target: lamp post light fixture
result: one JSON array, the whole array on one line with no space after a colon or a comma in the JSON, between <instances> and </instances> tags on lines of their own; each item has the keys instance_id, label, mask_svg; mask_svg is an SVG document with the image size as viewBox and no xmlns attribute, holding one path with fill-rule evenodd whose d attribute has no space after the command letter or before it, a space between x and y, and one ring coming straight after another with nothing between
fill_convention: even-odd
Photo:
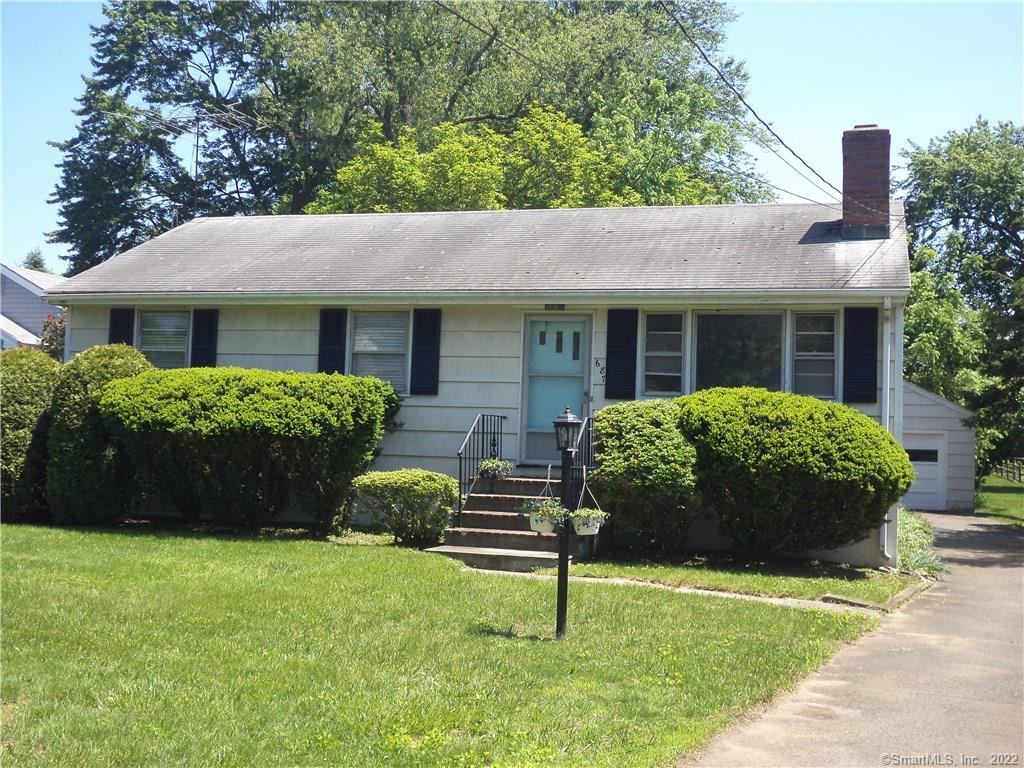
<instances>
[{"instance_id":1,"label":"lamp post light fixture","mask_svg":"<svg viewBox=\"0 0 1024 768\"><path fill-rule=\"evenodd\" d=\"M571 479L572 458L575 451L576 439L583 422L566 407L564 412L553 420L557 447L561 454L561 505L570 513L574 504ZM563 639L566 633L567 599L569 560L569 543L571 520L567 515L562 520L559 526L559 542L557 576L556 638Z\"/></svg>"}]
</instances>

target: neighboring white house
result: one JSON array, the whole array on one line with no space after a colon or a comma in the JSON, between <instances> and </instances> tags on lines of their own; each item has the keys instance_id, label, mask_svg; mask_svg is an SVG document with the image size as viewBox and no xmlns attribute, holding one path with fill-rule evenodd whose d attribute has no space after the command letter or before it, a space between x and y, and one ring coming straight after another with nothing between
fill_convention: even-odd
<instances>
[{"instance_id":1,"label":"neighboring white house","mask_svg":"<svg viewBox=\"0 0 1024 768\"><path fill-rule=\"evenodd\" d=\"M198 218L70 279L49 293L50 300L68 305L67 356L108 341L134 344L157 366L219 365L302 371L336 371L384 377L402 394L401 429L385 438L376 468L415 466L456 474L456 452L478 412L504 416L504 455L523 464L545 465L555 459L551 421L567 405L582 417L618 400L679 395L715 385L749 384L847 402L901 436L903 310L911 281L902 206L889 200L889 133L871 125L843 134L845 198L841 209L816 203L552 210ZM896 557L896 525L889 524L843 555L847 561L893 565Z\"/></svg>"},{"instance_id":2,"label":"neighboring white house","mask_svg":"<svg viewBox=\"0 0 1024 768\"><path fill-rule=\"evenodd\" d=\"M974 506L975 446L975 428L965 425L965 420L973 416L972 412L910 382L904 382L904 404L903 442L916 472L915 482L902 502L912 509L961 511L972 510Z\"/></svg>"},{"instance_id":3,"label":"neighboring white house","mask_svg":"<svg viewBox=\"0 0 1024 768\"><path fill-rule=\"evenodd\" d=\"M1 264L0 269L0 349L39 345L44 322L47 316L58 311L43 298L45 292L58 286L65 278L45 272Z\"/></svg>"}]
</instances>

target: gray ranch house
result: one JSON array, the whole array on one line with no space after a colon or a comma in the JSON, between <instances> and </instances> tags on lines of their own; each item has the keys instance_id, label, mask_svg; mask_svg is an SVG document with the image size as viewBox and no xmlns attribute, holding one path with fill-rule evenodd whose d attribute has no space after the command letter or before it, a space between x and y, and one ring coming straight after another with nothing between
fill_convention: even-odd
<instances>
[{"instance_id":1,"label":"gray ranch house","mask_svg":"<svg viewBox=\"0 0 1024 768\"><path fill-rule=\"evenodd\" d=\"M108 341L134 344L157 366L235 366L375 375L389 380L403 396L400 430L387 436L375 468L421 467L456 475L456 453L478 413L502 417L503 455L523 465L545 466L556 460L551 422L567 405L581 417L621 400L678 395L713 386L755 385L843 402L871 416L901 440L903 420L903 311L911 280L902 206L889 198L889 131L862 125L843 134L844 198L842 205L784 204L387 214L197 218L54 287L47 296L68 310L67 356ZM840 555L848 562L895 565L895 509L887 525Z\"/></svg>"}]
</instances>

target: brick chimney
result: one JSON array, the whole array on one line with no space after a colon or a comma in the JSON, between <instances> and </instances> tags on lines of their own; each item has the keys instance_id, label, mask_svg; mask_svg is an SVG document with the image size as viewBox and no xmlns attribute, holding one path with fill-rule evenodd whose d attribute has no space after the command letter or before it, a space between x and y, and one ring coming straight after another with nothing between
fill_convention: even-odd
<instances>
[{"instance_id":1,"label":"brick chimney","mask_svg":"<svg viewBox=\"0 0 1024 768\"><path fill-rule=\"evenodd\" d=\"M874 124L864 124L844 132L842 142L843 166L843 205L842 238L847 239L871 239L888 238L890 234L889 210L890 152L890 134L888 129L880 128Z\"/></svg>"}]
</instances>

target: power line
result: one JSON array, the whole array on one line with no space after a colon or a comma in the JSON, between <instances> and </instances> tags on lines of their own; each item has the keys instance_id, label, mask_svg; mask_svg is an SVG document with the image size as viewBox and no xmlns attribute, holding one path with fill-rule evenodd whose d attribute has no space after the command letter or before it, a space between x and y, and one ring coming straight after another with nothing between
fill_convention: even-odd
<instances>
[{"instance_id":1,"label":"power line","mask_svg":"<svg viewBox=\"0 0 1024 768\"><path fill-rule=\"evenodd\" d=\"M760 177L740 170L720 162L712 158L706 158L707 161L721 171L735 174L756 181L783 193L799 198L807 202L841 212L843 208L829 203L818 201L786 189L766 181Z\"/></svg>"},{"instance_id":2,"label":"power line","mask_svg":"<svg viewBox=\"0 0 1024 768\"><path fill-rule=\"evenodd\" d=\"M746 108L765 129L803 165L828 186L841 195L842 191L826 179L783 140L781 136L767 123L747 101L738 89L733 85L722 71L711 59L663 0L657 0L659 5L685 37L695 48L707 64L712 68L719 78L733 93Z\"/></svg>"},{"instance_id":3,"label":"power line","mask_svg":"<svg viewBox=\"0 0 1024 768\"><path fill-rule=\"evenodd\" d=\"M460 13L450 6L439 0L435 0L435 5L459 19L464 23L493 39L495 43L511 51L525 60L546 75L568 87L563 78L555 74L540 62L516 47L501 39L496 30L489 30L481 26Z\"/></svg>"},{"instance_id":4,"label":"power line","mask_svg":"<svg viewBox=\"0 0 1024 768\"><path fill-rule=\"evenodd\" d=\"M848 195L844 196L842 191L823 176L798 153L764 120L736 87L731 83L722 70L718 67L663 0L657 0L658 4L674 24L698 52L707 64L743 105L768 132L805 167L825 184L841 196L844 202L850 203L867 212L882 216L888 216L887 212L880 211ZM759 139L756 139L798 173L821 191L834 197L831 193L824 190L797 170L774 149Z\"/></svg>"}]
</instances>

